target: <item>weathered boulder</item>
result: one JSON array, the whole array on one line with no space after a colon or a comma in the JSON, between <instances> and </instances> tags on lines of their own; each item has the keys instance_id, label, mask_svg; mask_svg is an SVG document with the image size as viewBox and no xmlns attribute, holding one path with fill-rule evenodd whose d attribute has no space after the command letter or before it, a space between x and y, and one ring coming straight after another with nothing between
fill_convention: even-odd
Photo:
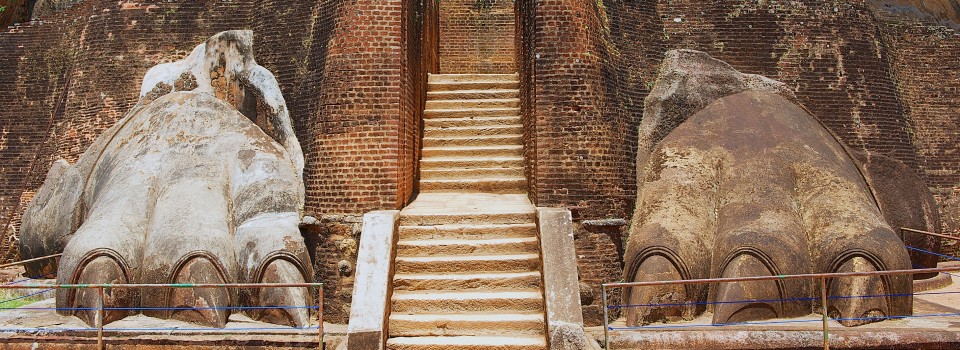
<instances>
[{"instance_id":1,"label":"weathered boulder","mask_svg":"<svg viewBox=\"0 0 960 350\"><path fill-rule=\"evenodd\" d=\"M910 260L900 238L885 221L863 175L843 145L814 117L795 101L783 85L761 77L745 75L701 52L676 51L669 53L654 90L648 98L641 133L646 141L638 152L639 193L625 254L625 278L629 281L645 281L801 274L805 273L867 271L910 268ZM693 318L709 309L716 324L807 315L818 308L819 284L809 280L778 280L704 285L637 287L627 292L625 304L671 304L655 307L630 307L626 314L629 325ZM834 299L828 302L829 314L849 326L876 321L886 316L911 314L911 297L886 296L882 297ZM910 276L836 278L828 281L827 294L834 296L909 294L912 286Z\"/></svg>"},{"instance_id":2,"label":"weathered boulder","mask_svg":"<svg viewBox=\"0 0 960 350\"><path fill-rule=\"evenodd\" d=\"M793 92L785 84L759 75L739 73L725 62L713 58L704 52L692 50L671 50L666 53L660 68L657 82L644 102L644 114L639 128L637 165L638 179L643 179L648 157L656 145L674 129L695 113L716 99L747 90L764 91L779 94L791 100L796 100Z\"/></svg>"},{"instance_id":3,"label":"weathered boulder","mask_svg":"<svg viewBox=\"0 0 960 350\"><path fill-rule=\"evenodd\" d=\"M304 197L301 175L303 158L275 78L252 57L252 33L246 30L219 33L202 44L184 61L156 67L146 74L141 100L124 118L98 138L74 166L62 161L55 162L38 194L26 210L21 233L21 255L26 258L62 252L57 278L59 283L205 283L309 282L313 270L299 228ZM116 308L152 308L144 314L221 327L225 325L231 306L312 305L307 288L227 289L108 289L104 306ZM251 317L274 323L302 326L308 324L308 311L303 308L253 309ZM97 306L97 290L61 290L57 294L57 308L88 308ZM94 324L96 312L60 310ZM115 310L106 312L105 322L122 318L134 312ZM43 268L32 264L28 269Z\"/></svg>"}]
</instances>

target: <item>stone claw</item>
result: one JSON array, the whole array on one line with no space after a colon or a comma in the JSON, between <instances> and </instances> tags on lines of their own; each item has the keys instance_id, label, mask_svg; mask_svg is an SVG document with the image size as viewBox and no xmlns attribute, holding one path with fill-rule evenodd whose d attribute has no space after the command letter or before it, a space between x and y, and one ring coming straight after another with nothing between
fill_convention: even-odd
<instances>
[{"instance_id":1,"label":"stone claw","mask_svg":"<svg viewBox=\"0 0 960 350\"><path fill-rule=\"evenodd\" d=\"M171 309L170 318L210 327L223 328L226 324L230 314L231 292L226 288L175 288L171 290L168 302ZM190 260L184 264L172 283L189 285L194 284L222 284L226 282L222 276L222 272L216 265L206 258L198 257Z\"/></svg>"},{"instance_id":2,"label":"stone claw","mask_svg":"<svg viewBox=\"0 0 960 350\"><path fill-rule=\"evenodd\" d=\"M264 308L252 309L251 317L260 321L297 327L305 327L309 325L309 308L312 304L311 294L308 288L302 287L277 287L273 288L262 288L259 292L259 306ZM293 264L285 260L279 259L270 263L264 270L260 283L305 283L304 279L299 269ZM278 308L269 308L274 306Z\"/></svg>"},{"instance_id":3,"label":"stone claw","mask_svg":"<svg viewBox=\"0 0 960 350\"><path fill-rule=\"evenodd\" d=\"M104 256L99 256L86 264L82 269L77 279L77 284L120 284L127 283L125 272L114 259ZM82 288L75 291L72 304L73 314L92 327L97 325L98 310L101 304L99 288ZM104 290L102 305L104 309L131 307L130 292L124 289L111 288ZM132 312L128 310L104 310L103 325L126 317Z\"/></svg>"}]
</instances>

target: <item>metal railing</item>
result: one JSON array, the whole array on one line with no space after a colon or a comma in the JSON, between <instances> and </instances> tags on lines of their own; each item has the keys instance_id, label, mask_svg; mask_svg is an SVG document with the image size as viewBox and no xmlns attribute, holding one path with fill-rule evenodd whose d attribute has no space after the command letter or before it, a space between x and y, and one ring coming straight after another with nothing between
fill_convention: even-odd
<instances>
[{"instance_id":1,"label":"metal railing","mask_svg":"<svg viewBox=\"0 0 960 350\"><path fill-rule=\"evenodd\" d=\"M211 284L191 284L187 283L171 284L56 284L52 285L32 284L20 284L16 282L0 285L0 290L23 289L38 289L44 292L62 289L96 289L99 297L96 308L86 308L82 310L96 310L95 317L98 349L104 349L104 319L105 311L118 310L193 310L226 309L251 309L302 308L316 310L318 324L317 325L318 349L323 349L324 338L323 321L323 310L324 298L322 288L324 283L233 283ZM223 288L230 289L242 288L251 289L276 288L311 288L317 295L317 305L239 307L204 307L150 308L124 307L116 308L104 307L105 289L140 289L144 288L185 289ZM60 253L48 256L1 265L5 267L19 265L24 263L59 257ZM0 310L18 309L23 310L80 310L77 308L60 309L56 308L40 308L30 307L8 308L0 307ZM283 327L271 328L276 330L297 329L313 329L312 325L303 328L295 327ZM210 328L209 331L220 331L216 328ZM226 328L225 331L235 331L236 329ZM11 301L1 301L0 304ZM50 329L35 329L39 330L52 330ZM28 327L21 330L30 330Z\"/></svg>"},{"instance_id":2,"label":"metal railing","mask_svg":"<svg viewBox=\"0 0 960 350\"><path fill-rule=\"evenodd\" d=\"M870 298L892 296L913 296L917 293L902 295L893 295L835 296L828 297L826 289L827 281L831 279L850 277L905 275L936 273L946 273L960 271L960 266L932 268L921 268L906 270L893 270L860 272L820 273L789 275L742 277L728 278L715 278L684 280L608 283L601 284L604 314L604 348L610 350L610 340L609 333L612 329L609 319L609 310L615 308L631 307L682 306L704 304L733 303L745 303L756 302L760 300L746 300L727 302L686 302L666 304L624 305L608 306L608 289L615 288L622 288L621 298L627 295L626 288L639 287L648 287L674 285L709 284L736 282L772 281L803 279L819 279L821 292L818 298L821 304L823 343L823 348L828 350L830 346L828 322L830 318L827 311L828 300L833 299L862 298ZM907 228L903 228L903 230L949 239L960 241L960 238L956 237ZM960 258L948 256L914 248L914 250L930 253L960 261ZM903 316L884 316L873 319L890 319L903 318ZM729 325L743 325L742 322ZM772 301L785 301L783 300L768 300ZM704 325L690 325L694 326L706 326Z\"/></svg>"}]
</instances>

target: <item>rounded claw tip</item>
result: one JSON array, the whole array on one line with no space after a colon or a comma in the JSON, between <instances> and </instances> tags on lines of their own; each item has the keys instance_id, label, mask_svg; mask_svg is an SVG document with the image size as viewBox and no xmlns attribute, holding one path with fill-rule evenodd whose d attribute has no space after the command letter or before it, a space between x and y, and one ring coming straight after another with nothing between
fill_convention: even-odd
<instances>
[{"instance_id":1,"label":"rounded claw tip","mask_svg":"<svg viewBox=\"0 0 960 350\"><path fill-rule=\"evenodd\" d=\"M309 308L312 304L309 289L304 287L293 287L289 288L263 288L259 293L259 305L264 309L256 309L252 312L251 317L260 321L297 327L304 327L309 325ZM260 282L265 283L304 283L303 273L293 264L284 260L275 260L266 267Z\"/></svg>"},{"instance_id":2,"label":"rounded claw tip","mask_svg":"<svg viewBox=\"0 0 960 350\"><path fill-rule=\"evenodd\" d=\"M177 288L172 291L169 301L170 307L174 309L169 318L211 327L222 328L226 325L230 312L226 307L231 306L231 299L230 292L225 288ZM227 283L221 277L221 271L212 262L205 258L194 258L186 263L174 279L174 283L183 284L218 284Z\"/></svg>"}]
</instances>

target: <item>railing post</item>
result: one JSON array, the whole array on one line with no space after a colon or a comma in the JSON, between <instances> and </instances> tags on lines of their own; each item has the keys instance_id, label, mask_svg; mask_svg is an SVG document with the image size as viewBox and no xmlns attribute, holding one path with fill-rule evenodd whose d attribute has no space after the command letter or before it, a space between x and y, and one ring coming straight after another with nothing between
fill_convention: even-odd
<instances>
[{"instance_id":1,"label":"railing post","mask_svg":"<svg viewBox=\"0 0 960 350\"><path fill-rule=\"evenodd\" d=\"M101 285L98 289L99 298L98 299L98 306L96 315L97 333L97 339L98 349L102 350L106 349L103 340L103 324L105 315L104 314L104 289Z\"/></svg>"},{"instance_id":2,"label":"railing post","mask_svg":"<svg viewBox=\"0 0 960 350\"><path fill-rule=\"evenodd\" d=\"M610 349L608 332L609 328L608 319L608 313L607 294L606 285L601 284L604 314L603 318L604 330L604 349L608 350Z\"/></svg>"},{"instance_id":3,"label":"railing post","mask_svg":"<svg viewBox=\"0 0 960 350\"><path fill-rule=\"evenodd\" d=\"M322 350L324 349L323 318L323 308L324 298L322 285L318 288L318 325L319 349Z\"/></svg>"},{"instance_id":4,"label":"railing post","mask_svg":"<svg viewBox=\"0 0 960 350\"><path fill-rule=\"evenodd\" d=\"M821 277L821 292L822 314L823 346L825 350L829 350L829 338L828 327L827 298L826 281L826 277Z\"/></svg>"}]
</instances>

